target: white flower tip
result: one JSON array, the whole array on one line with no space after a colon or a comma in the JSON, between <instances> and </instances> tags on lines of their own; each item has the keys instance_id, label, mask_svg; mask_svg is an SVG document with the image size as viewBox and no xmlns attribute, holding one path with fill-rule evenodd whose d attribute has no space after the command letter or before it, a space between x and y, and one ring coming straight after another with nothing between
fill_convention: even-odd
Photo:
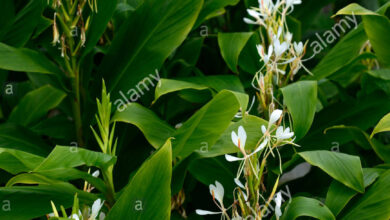
<instances>
[{"instance_id":1,"label":"white flower tip","mask_svg":"<svg viewBox=\"0 0 390 220\"><path fill-rule=\"evenodd\" d=\"M212 215L219 214L222 212L214 212L205 210L197 209L195 210L196 214L201 215Z\"/></svg>"},{"instance_id":2,"label":"white flower tip","mask_svg":"<svg viewBox=\"0 0 390 220\"><path fill-rule=\"evenodd\" d=\"M273 125L275 123L279 120L282 115L283 111L278 109L277 109L275 110L271 113L271 114L269 122L269 126Z\"/></svg>"},{"instance_id":3,"label":"white flower tip","mask_svg":"<svg viewBox=\"0 0 390 220\"><path fill-rule=\"evenodd\" d=\"M91 175L96 178L100 175L100 171L98 170L97 170Z\"/></svg>"}]
</instances>

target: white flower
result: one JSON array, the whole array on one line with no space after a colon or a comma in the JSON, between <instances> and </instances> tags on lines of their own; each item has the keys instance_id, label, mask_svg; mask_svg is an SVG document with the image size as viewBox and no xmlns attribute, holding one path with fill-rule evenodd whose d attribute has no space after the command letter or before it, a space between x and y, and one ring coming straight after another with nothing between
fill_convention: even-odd
<instances>
[{"instance_id":1,"label":"white flower","mask_svg":"<svg viewBox=\"0 0 390 220\"><path fill-rule=\"evenodd\" d=\"M231 136L233 143L241 150L245 149L245 145L247 137L246 133L243 127L241 126L239 126L238 131L238 135L233 131L232 130Z\"/></svg>"},{"instance_id":2,"label":"white flower","mask_svg":"<svg viewBox=\"0 0 390 220\"><path fill-rule=\"evenodd\" d=\"M104 203L104 200L103 202L100 198L96 200L95 200L92 206L92 210L90 215L90 219L94 219L92 220L96 219L97 215L98 217L99 212L102 207Z\"/></svg>"},{"instance_id":3,"label":"white flower","mask_svg":"<svg viewBox=\"0 0 390 220\"><path fill-rule=\"evenodd\" d=\"M221 214L223 213L225 209L223 205L224 189L222 185L217 181L215 181L215 185L211 184L210 183L209 190L210 188L210 193L213 197L213 199L215 199L219 202L220 206L217 206L223 211L217 212L204 210L198 209L196 210L196 214L201 215L210 215Z\"/></svg>"},{"instance_id":4,"label":"white flower","mask_svg":"<svg viewBox=\"0 0 390 220\"><path fill-rule=\"evenodd\" d=\"M261 129L263 134L266 134L267 130L264 124L263 126L262 124Z\"/></svg>"},{"instance_id":5,"label":"white flower","mask_svg":"<svg viewBox=\"0 0 390 220\"><path fill-rule=\"evenodd\" d=\"M294 44L294 49L296 53L296 55L300 56L301 54L302 56L303 50L303 44L304 43L300 42L297 44L295 41Z\"/></svg>"},{"instance_id":6,"label":"white flower","mask_svg":"<svg viewBox=\"0 0 390 220\"><path fill-rule=\"evenodd\" d=\"M267 64L269 61L273 53L273 47L271 44L268 49L268 54L265 54L265 53L264 49L262 45L257 45L257 50L260 56L264 62L264 64Z\"/></svg>"},{"instance_id":7,"label":"white flower","mask_svg":"<svg viewBox=\"0 0 390 220\"><path fill-rule=\"evenodd\" d=\"M99 220L104 220L106 216L104 212L101 212L99 216Z\"/></svg>"},{"instance_id":8,"label":"white flower","mask_svg":"<svg viewBox=\"0 0 390 220\"><path fill-rule=\"evenodd\" d=\"M289 47L288 43L286 42L280 43L279 39L275 38L274 39L274 44L275 56L278 57L279 57L284 54Z\"/></svg>"},{"instance_id":9,"label":"white flower","mask_svg":"<svg viewBox=\"0 0 390 220\"><path fill-rule=\"evenodd\" d=\"M241 161L241 160L245 160L255 154L263 149L267 144L269 140L268 138L264 138L266 139L260 144L258 148L254 149L256 150L251 153L252 154L246 155L242 158L236 157L226 154L225 155L225 159L230 162Z\"/></svg>"},{"instance_id":10,"label":"white flower","mask_svg":"<svg viewBox=\"0 0 390 220\"><path fill-rule=\"evenodd\" d=\"M79 216L76 214L74 214L70 216L69 219L78 220L79 220Z\"/></svg>"},{"instance_id":11,"label":"white flower","mask_svg":"<svg viewBox=\"0 0 390 220\"><path fill-rule=\"evenodd\" d=\"M243 189L245 189L245 187L238 178L235 178L234 181L236 184L238 186Z\"/></svg>"},{"instance_id":12,"label":"white flower","mask_svg":"<svg viewBox=\"0 0 390 220\"><path fill-rule=\"evenodd\" d=\"M283 140L288 139L294 136L294 132L290 132L290 128L288 126L285 130L283 127L284 126L279 126L276 131L276 133L275 137L279 140Z\"/></svg>"},{"instance_id":13,"label":"white flower","mask_svg":"<svg viewBox=\"0 0 390 220\"><path fill-rule=\"evenodd\" d=\"M293 35L289 32L287 32L286 36L285 34L285 39L287 42L291 42Z\"/></svg>"},{"instance_id":14,"label":"white flower","mask_svg":"<svg viewBox=\"0 0 390 220\"><path fill-rule=\"evenodd\" d=\"M286 0L286 7L288 8L294 6L292 5L297 5L302 3L302 1L300 0Z\"/></svg>"},{"instance_id":15,"label":"white flower","mask_svg":"<svg viewBox=\"0 0 390 220\"><path fill-rule=\"evenodd\" d=\"M251 9L247 9L248 14L255 19L254 21L248 18L244 18L244 22L248 24L252 24L261 25L265 26L264 19L266 16L255 10Z\"/></svg>"},{"instance_id":16,"label":"white flower","mask_svg":"<svg viewBox=\"0 0 390 220\"><path fill-rule=\"evenodd\" d=\"M196 210L196 214L201 215L213 215L220 214L223 212L214 212L205 210L197 209Z\"/></svg>"},{"instance_id":17,"label":"white flower","mask_svg":"<svg viewBox=\"0 0 390 220\"><path fill-rule=\"evenodd\" d=\"M210 185L209 187L210 193L213 197L213 199L215 198L219 203L222 207L223 203L224 191L222 184L217 181L215 181L215 185L211 184Z\"/></svg>"},{"instance_id":18,"label":"white flower","mask_svg":"<svg viewBox=\"0 0 390 220\"><path fill-rule=\"evenodd\" d=\"M91 175L96 178L100 175L100 174L99 170L97 170Z\"/></svg>"},{"instance_id":19,"label":"white flower","mask_svg":"<svg viewBox=\"0 0 390 220\"><path fill-rule=\"evenodd\" d=\"M274 110L271 114L268 126L270 127L270 126L274 124L279 120L282 115L283 111L278 109L277 109L275 110Z\"/></svg>"},{"instance_id":20,"label":"white flower","mask_svg":"<svg viewBox=\"0 0 390 220\"><path fill-rule=\"evenodd\" d=\"M279 218L282 214L281 209L282 199L281 192L278 192L276 195L274 200L276 205L275 208L275 213Z\"/></svg>"}]
</instances>

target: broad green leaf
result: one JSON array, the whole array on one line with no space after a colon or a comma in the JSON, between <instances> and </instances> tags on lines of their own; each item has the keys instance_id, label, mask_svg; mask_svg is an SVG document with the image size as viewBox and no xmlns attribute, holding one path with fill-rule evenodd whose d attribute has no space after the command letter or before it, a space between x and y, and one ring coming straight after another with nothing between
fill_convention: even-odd
<instances>
[{"instance_id":1,"label":"broad green leaf","mask_svg":"<svg viewBox=\"0 0 390 220\"><path fill-rule=\"evenodd\" d=\"M228 6L232 6L236 5L239 1L240 0L205 0L203 6L203 7L198 17L194 26L195 27L197 27L206 20L220 15L225 13L225 11L224 7Z\"/></svg>"},{"instance_id":2,"label":"broad green leaf","mask_svg":"<svg viewBox=\"0 0 390 220\"><path fill-rule=\"evenodd\" d=\"M106 30L107 24L111 19L114 13L118 0L111 0L107 1L100 1L96 4L98 8L96 13L92 13L91 20L88 30L86 34L86 40L85 47L83 51L83 56L84 56L91 51L101 37L105 30Z\"/></svg>"},{"instance_id":3,"label":"broad green leaf","mask_svg":"<svg viewBox=\"0 0 390 220\"><path fill-rule=\"evenodd\" d=\"M390 66L390 47L388 44L388 37L390 34L390 22L388 18L384 16L375 16L369 15L371 16L363 16L363 22L365 31L376 54L380 62L386 66Z\"/></svg>"},{"instance_id":4,"label":"broad green leaf","mask_svg":"<svg viewBox=\"0 0 390 220\"><path fill-rule=\"evenodd\" d=\"M374 15L378 15L378 14L363 7L356 3L352 3L337 12L334 16L339 15Z\"/></svg>"},{"instance_id":5,"label":"broad green leaf","mask_svg":"<svg viewBox=\"0 0 390 220\"><path fill-rule=\"evenodd\" d=\"M358 194L356 191L349 188L345 186L339 182L335 180L334 179L328 190L325 203L335 216L337 216L340 212L348 203L352 198ZM380 170L373 168L363 168L364 180L364 186L367 187L371 185L379 176L380 172Z\"/></svg>"},{"instance_id":6,"label":"broad green leaf","mask_svg":"<svg viewBox=\"0 0 390 220\"><path fill-rule=\"evenodd\" d=\"M46 85L28 93L27 95L23 97L19 104L14 108L10 116L8 121L19 124L25 126L31 125L46 115L48 111L58 106L66 96L66 93L60 90L54 88L49 85Z\"/></svg>"},{"instance_id":7,"label":"broad green leaf","mask_svg":"<svg viewBox=\"0 0 390 220\"><path fill-rule=\"evenodd\" d=\"M8 123L0 124L0 148L7 148L16 150L20 150L26 152L42 156L46 156L51 150L51 146L46 143L38 136L26 128L18 125Z\"/></svg>"},{"instance_id":8,"label":"broad green leaf","mask_svg":"<svg viewBox=\"0 0 390 220\"><path fill-rule=\"evenodd\" d=\"M236 76L226 75L221 76L191 77L187 78L177 79L178 80L172 79L161 79L155 91L155 101L162 96L166 94L187 89L203 90L208 89L212 89L218 92L224 90L224 89L238 92L245 93L243 86L240 81Z\"/></svg>"},{"instance_id":9,"label":"broad green leaf","mask_svg":"<svg viewBox=\"0 0 390 220\"><path fill-rule=\"evenodd\" d=\"M288 110L292 117L293 123L293 130L297 139L298 140L305 136L305 135L309 130L312 124L316 110L317 98L317 81L300 81L293 84L287 86L281 89L283 94L284 102L287 106Z\"/></svg>"},{"instance_id":10,"label":"broad green leaf","mask_svg":"<svg viewBox=\"0 0 390 220\"><path fill-rule=\"evenodd\" d=\"M202 157L213 157L220 156L226 154L236 153L240 151L238 149L231 140L231 135L232 131L238 132L238 126L243 126L247 134L247 137L245 149L251 150L255 149L258 145L259 140L261 139L263 135L260 129L262 125L267 126L268 121L255 116L249 115L241 120L235 123L231 123L227 129L223 133L215 144L211 146L205 144L206 142L203 143L196 152Z\"/></svg>"},{"instance_id":11,"label":"broad green leaf","mask_svg":"<svg viewBox=\"0 0 390 220\"><path fill-rule=\"evenodd\" d=\"M0 169L4 170L12 174L15 174L23 172L28 172L32 170L36 167L41 163L43 162L44 158L40 156L29 153L23 151L10 149L0 148Z\"/></svg>"},{"instance_id":12,"label":"broad green leaf","mask_svg":"<svg viewBox=\"0 0 390 220\"><path fill-rule=\"evenodd\" d=\"M390 171L386 171L386 172L382 174L379 178L367 191L357 202L345 216L340 219L345 220L357 220L355 219L364 220L373 220L371 219L380 220L388 220L390 217L390 211L388 207L390 206L390 196L389 192L390 184Z\"/></svg>"},{"instance_id":13,"label":"broad green leaf","mask_svg":"<svg viewBox=\"0 0 390 220\"><path fill-rule=\"evenodd\" d=\"M333 129L345 130L350 132L353 138L353 141L357 143L359 145L366 150L373 149L377 155L380 159L386 162L390 162L390 146L386 146L379 141L373 138L370 138L368 134L359 128L358 127L348 126L333 126L333 127L326 129L325 132L326 132Z\"/></svg>"},{"instance_id":14,"label":"broad green leaf","mask_svg":"<svg viewBox=\"0 0 390 220\"><path fill-rule=\"evenodd\" d=\"M2 43L0 43L0 68L2 69L21 72L29 72L47 74L61 74L60 70L47 58L42 54L33 50L25 48L15 48Z\"/></svg>"},{"instance_id":15,"label":"broad green leaf","mask_svg":"<svg viewBox=\"0 0 390 220\"><path fill-rule=\"evenodd\" d=\"M119 92L127 93L130 89L134 89L138 82L142 82L148 74L152 74L161 67L165 60L184 40L191 29L198 15L204 0L182 0L179 5L175 0L164 1L156 0L145 0L128 18L124 23L113 40L111 46L103 60L99 69L108 83L108 87L114 100L120 96ZM134 30L137 30L137 34L134 34Z\"/></svg>"},{"instance_id":16,"label":"broad green leaf","mask_svg":"<svg viewBox=\"0 0 390 220\"><path fill-rule=\"evenodd\" d=\"M368 73L369 75L382 80L386 80L386 81L390 80L390 69L375 69L377 70L373 70L367 71L367 75Z\"/></svg>"},{"instance_id":17,"label":"broad green leaf","mask_svg":"<svg viewBox=\"0 0 390 220\"><path fill-rule=\"evenodd\" d=\"M237 68L240 54L243 49L253 34L252 32L248 33L218 33L218 42L222 56L229 67L233 72L238 73L238 69Z\"/></svg>"},{"instance_id":18,"label":"broad green leaf","mask_svg":"<svg viewBox=\"0 0 390 220\"><path fill-rule=\"evenodd\" d=\"M46 2L41 0L33 0L28 2L24 8L18 12L18 13L14 18L12 22L8 23L8 26L2 27L3 29L0 34L0 41L9 45L16 47L20 47L26 44L34 32L37 26L40 21L43 10Z\"/></svg>"},{"instance_id":19,"label":"broad green leaf","mask_svg":"<svg viewBox=\"0 0 390 220\"><path fill-rule=\"evenodd\" d=\"M375 134L382 132L390 131L390 113L388 114L381 119L374 129L370 137L372 138Z\"/></svg>"},{"instance_id":20,"label":"broad green leaf","mask_svg":"<svg viewBox=\"0 0 390 220\"><path fill-rule=\"evenodd\" d=\"M308 151L299 153L300 156L313 166L317 166L333 178L352 189L356 190L357 192L364 193L364 188L363 173L359 157L346 154L342 153L326 151Z\"/></svg>"},{"instance_id":21,"label":"broad green leaf","mask_svg":"<svg viewBox=\"0 0 390 220\"><path fill-rule=\"evenodd\" d=\"M294 220L300 217L306 216L307 217L311 217L322 220L333 220L337 219L335 217L329 209L328 207L327 207L321 202L315 199L303 197L296 197L289 203L285 209L285 210L282 215L281 220Z\"/></svg>"},{"instance_id":22,"label":"broad green leaf","mask_svg":"<svg viewBox=\"0 0 390 220\"><path fill-rule=\"evenodd\" d=\"M248 96L245 94L232 92L230 91L224 90L219 93L207 104L198 111L177 130L174 135L175 138L173 142L173 155L185 158L193 152L200 149L203 143L209 146L213 146L218 139L229 125L231 121L240 108L245 109L248 102Z\"/></svg>"},{"instance_id":23,"label":"broad green leaf","mask_svg":"<svg viewBox=\"0 0 390 220\"><path fill-rule=\"evenodd\" d=\"M169 139L163 146L147 160L143 164L132 178L127 186L123 190L119 198L108 214L106 220L115 219L137 219L141 220L148 219L157 219L166 220L170 219L171 207L171 190L172 156L171 142Z\"/></svg>"},{"instance_id":24,"label":"broad green leaf","mask_svg":"<svg viewBox=\"0 0 390 220\"><path fill-rule=\"evenodd\" d=\"M77 147L61 146L56 146L54 149L41 164L34 169L35 172L40 172L57 168L71 168L80 166L85 165L89 166L93 166L101 168L105 168L116 163L116 158L111 156L110 155L92 151Z\"/></svg>"},{"instance_id":25,"label":"broad green leaf","mask_svg":"<svg viewBox=\"0 0 390 220\"><path fill-rule=\"evenodd\" d=\"M36 186L25 186L3 187L0 188L0 202L1 200L3 209L0 213L0 219L7 219L18 220L33 219L53 212L50 203L52 200L57 206L57 210L61 204L66 208L72 207L74 196L77 193L81 203L92 204L97 197L95 195L79 190L69 183L56 183L56 184ZM4 209L9 202L10 210L4 211Z\"/></svg>"},{"instance_id":26,"label":"broad green leaf","mask_svg":"<svg viewBox=\"0 0 390 220\"><path fill-rule=\"evenodd\" d=\"M119 122L123 122L127 123L132 124L138 127L142 132L151 145L156 149L162 146L168 138L172 136L175 130L167 123L159 118L154 112L136 103L132 103L127 105L123 111L118 111L113 115L112 121Z\"/></svg>"},{"instance_id":27,"label":"broad green leaf","mask_svg":"<svg viewBox=\"0 0 390 220\"><path fill-rule=\"evenodd\" d=\"M225 192L225 197L232 197L233 190L236 186L233 180L236 176L236 171L238 168L236 163L231 163L227 161L224 157L215 157L211 158L204 158L192 161L188 169L191 174L199 181L208 187L211 184L215 184L215 180L219 182L224 186Z\"/></svg>"}]
</instances>

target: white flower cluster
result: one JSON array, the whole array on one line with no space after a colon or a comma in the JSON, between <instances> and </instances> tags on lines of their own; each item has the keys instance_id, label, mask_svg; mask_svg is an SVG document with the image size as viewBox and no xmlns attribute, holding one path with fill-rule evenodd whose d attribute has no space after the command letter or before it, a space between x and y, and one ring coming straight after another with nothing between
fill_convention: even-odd
<instances>
[{"instance_id":1,"label":"white flower cluster","mask_svg":"<svg viewBox=\"0 0 390 220\"><path fill-rule=\"evenodd\" d=\"M293 142L294 132L291 131L289 127L285 128L282 126L277 126L280 124L283 114L282 110L277 109L272 112L267 127L263 125L261 128L263 135L261 144L251 153L247 154L245 147L247 139L247 134L243 126L239 126L238 132L232 131L231 136L233 144L236 146L243 155L243 157L237 157L226 154L225 157L227 161L231 162L238 161L242 161L234 181L238 187L243 190L241 191L246 203L248 199L247 193L249 193L246 186L239 181L244 167L247 161L254 171L255 176L260 170L258 166L254 166L251 161L250 158L265 148L264 154L272 153L272 150L285 144L294 144ZM224 189L222 185L217 180L214 185L212 184L209 186L211 194L215 203L220 210L221 211L210 211L197 209L196 212L199 215L210 215L221 214L223 218L228 215L226 211L233 207L225 208L223 203ZM281 197L280 193L277 193L274 200L276 204L275 209L275 213L279 218L282 214L281 209ZM236 214L233 219L241 219L241 217ZM262 177L256 176L257 179Z\"/></svg>"}]
</instances>

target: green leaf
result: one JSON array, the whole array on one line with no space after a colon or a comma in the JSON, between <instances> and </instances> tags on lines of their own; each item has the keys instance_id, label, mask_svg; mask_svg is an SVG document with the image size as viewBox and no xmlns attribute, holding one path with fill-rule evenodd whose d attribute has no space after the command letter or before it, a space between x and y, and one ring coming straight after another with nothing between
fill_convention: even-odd
<instances>
[{"instance_id":1,"label":"green leaf","mask_svg":"<svg viewBox=\"0 0 390 220\"><path fill-rule=\"evenodd\" d=\"M33 50L25 48L15 48L2 43L0 43L0 68L2 69L21 72L29 72L47 74L61 73L59 69L47 58L42 54Z\"/></svg>"},{"instance_id":2,"label":"green leaf","mask_svg":"<svg viewBox=\"0 0 390 220\"><path fill-rule=\"evenodd\" d=\"M361 193L364 193L364 188L363 173L361 165L360 158L356 156L352 156L347 154L335 152L325 151L308 151L299 153L299 155L309 163L314 166L318 167L335 179L347 186Z\"/></svg>"},{"instance_id":3,"label":"green leaf","mask_svg":"<svg viewBox=\"0 0 390 220\"><path fill-rule=\"evenodd\" d=\"M28 93L28 94L24 96L20 102L13 110L9 117L8 121L19 124L25 126L31 125L35 123L40 119L46 115L48 111L58 106L66 96L66 95L63 91L56 89L49 85L46 85Z\"/></svg>"},{"instance_id":4,"label":"green leaf","mask_svg":"<svg viewBox=\"0 0 390 220\"><path fill-rule=\"evenodd\" d=\"M388 191L390 187L390 171L388 170L379 177L379 178L367 191L357 202L345 216L340 219L345 220L357 220L355 219L364 220L373 220L371 219L380 220L388 220L390 217L390 212L388 208L390 205L390 195Z\"/></svg>"},{"instance_id":5,"label":"green leaf","mask_svg":"<svg viewBox=\"0 0 390 220\"><path fill-rule=\"evenodd\" d=\"M382 132L390 131L390 113L388 114L382 118L376 126L371 134L370 138L371 138L376 134Z\"/></svg>"},{"instance_id":6,"label":"green leaf","mask_svg":"<svg viewBox=\"0 0 390 220\"><path fill-rule=\"evenodd\" d=\"M163 145L168 138L172 136L175 130L167 123L159 118L154 112L148 109L137 103L132 103L127 105L123 111L117 111L114 115L112 119L113 122L123 122L135 125L142 131L146 138L153 147L157 149Z\"/></svg>"},{"instance_id":7,"label":"green leaf","mask_svg":"<svg viewBox=\"0 0 390 220\"><path fill-rule=\"evenodd\" d=\"M237 132L239 126L243 126L247 134L247 137L245 149L251 150L256 149L258 142L263 135L260 131L261 125L267 126L268 122L261 118L252 115L248 115L243 119L235 123L231 123L227 129L223 133L215 144L211 146L207 145L201 145L200 149L196 152L202 157L213 157L220 156L226 154L236 153L240 151L238 149L231 140L231 135L232 131Z\"/></svg>"},{"instance_id":8,"label":"green leaf","mask_svg":"<svg viewBox=\"0 0 390 220\"><path fill-rule=\"evenodd\" d=\"M106 220L115 219L137 219L141 220L148 219L157 219L166 220L170 219L171 207L171 194L170 190L172 167L172 155L171 142L169 139L163 147L162 147L146 161L132 178L121 194L119 198L108 214Z\"/></svg>"},{"instance_id":9,"label":"green leaf","mask_svg":"<svg viewBox=\"0 0 390 220\"><path fill-rule=\"evenodd\" d=\"M89 166L93 166L101 168L105 168L116 163L116 158L111 156L110 155L92 151L77 147L61 146L56 146L54 149L41 164L33 170L37 172L41 172L47 170L58 168L71 168L80 166L85 165Z\"/></svg>"},{"instance_id":10,"label":"green leaf","mask_svg":"<svg viewBox=\"0 0 390 220\"><path fill-rule=\"evenodd\" d=\"M195 27L197 27L206 20L223 14L225 11L224 7L228 6L232 6L236 5L239 1L240 0L205 0L203 6L203 7L198 17L194 26Z\"/></svg>"},{"instance_id":11,"label":"green leaf","mask_svg":"<svg viewBox=\"0 0 390 220\"><path fill-rule=\"evenodd\" d=\"M72 207L74 195L77 193L80 200L83 203L91 204L97 198L95 195L79 190L69 183L56 183L56 184L37 186L26 186L4 187L0 187L0 202L1 200L3 209L0 213L0 218L3 219L22 220L29 219L33 219L52 212L50 201L53 201L55 204L62 205L66 208ZM4 211L4 206L8 201L10 205L10 211Z\"/></svg>"},{"instance_id":12,"label":"green leaf","mask_svg":"<svg viewBox=\"0 0 390 220\"><path fill-rule=\"evenodd\" d=\"M133 88L146 77L154 72L161 67L165 60L184 40L191 29L197 17L203 2L202 0L182 0L179 5L175 0L164 1L156 0L145 0L142 5L135 10L123 24L112 42L111 46L100 66L100 72L109 83L108 87L114 101L120 95L119 90L124 93ZM137 30L137 34L134 34L134 30ZM120 58L117 54L121 54Z\"/></svg>"},{"instance_id":13,"label":"green leaf","mask_svg":"<svg viewBox=\"0 0 390 220\"><path fill-rule=\"evenodd\" d=\"M41 15L43 11L46 2L42 0L33 0L28 2L26 5L7 26L3 27L2 26L3 30L0 34L0 41L9 45L16 47L20 47L26 44L34 32L41 19Z\"/></svg>"},{"instance_id":14,"label":"green leaf","mask_svg":"<svg viewBox=\"0 0 390 220\"><path fill-rule=\"evenodd\" d=\"M117 3L118 0L110 0L108 1L99 1L97 5L98 8L97 13L92 13L91 20L88 30L86 34L86 40L85 47L83 51L83 56L84 56L92 50L106 29L108 23L112 17L114 13Z\"/></svg>"},{"instance_id":15,"label":"green leaf","mask_svg":"<svg viewBox=\"0 0 390 220\"><path fill-rule=\"evenodd\" d=\"M233 72L238 73L237 64L238 66L239 57L241 53L241 52L253 34L252 32L246 33L220 33L222 32L218 33L218 42L221 52L223 58L227 64L228 66Z\"/></svg>"},{"instance_id":16,"label":"green leaf","mask_svg":"<svg viewBox=\"0 0 390 220\"><path fill-rule=\"evenodd\" d=\"M43 157L29 153L23 151L10 149L0 148L0 168L12 174L15 174L23 172L28 172L32 170L40 164L44 159Z\"/></svg>"},{"instance_id":17,"label":"green leaf","mask_svg":"<svg viewBox=\"0 0 390 220\"><path fill-rule=\"evenodd\" d=\"M45 156L53 149L35 134L29 130L21 126L13 124L8 123L4 123L0 125L0 148L7 148L16 150L20 150L26 152L42 156Z\"/></svg>"},{"instance_id":18,"label":"green leaf","mask_svg":"<svg viewBox=\"0 0 390 220\"><path fill-rule=\"evenodd\" d=\"M219 93L207 104L198 111L177 130L174 135L173 148L174 156L186 157L196 150L200 149L203 143L213 147L214 144L229 125L231 121L240 108L245 109L248 102L248 96L245 94L232 92L230 91L224 90Z\"/></svg>"},{"instance_id":19,"label":"green leaf","mask_svg":"<svg viewBox=\"0 0 390 220\"><path fill-rule=\"evenodd\" d=\"M155 101L164 95L170 93L187 89L201 90L212 89L219 92L225 89L238 92L245 93L245 91L238 77L230 75L223 75L219 76L193 77L178 79L161 79L155 91Z\"/></svg>"},{"instance_id":20,"label":"green leaf","mask_svg":"<svg viewBox=\"0 0 390 220\"><path fill-rule=\"evenodd\" d=\"M337 15L378 15L378 14L363 7L356 3L352 3L337 12L334 16Z\"/></svg>"},{"instance_id":21,"label":"green leaf","mask_svg":"<svg viewBox=\"0 0 390 220\"><path fill-rule=\"evenodd\" d=\"M327 207L321 202L315 199L303 197L296 197L289 203L285 209L284 213L282 215L281 220L294 220L300 217L304 216L311 217L322 220L333 220L337 219L335 217L329 209L328 207Z\"/></svg>"},{"instance_id":22,"label":"green leaf","mask_svg":"<svg viewBox=\"0 0 390 220\"><path fill-rule=\"evenodd\" d=\"M312 124L316 110L317 98L317 81L300 81L293 84L287 86L281 89L283 95L284 101L292 117L293 121L293 129L297 140L302 139L309 130Z\"/></svg>"}]
</instances>

